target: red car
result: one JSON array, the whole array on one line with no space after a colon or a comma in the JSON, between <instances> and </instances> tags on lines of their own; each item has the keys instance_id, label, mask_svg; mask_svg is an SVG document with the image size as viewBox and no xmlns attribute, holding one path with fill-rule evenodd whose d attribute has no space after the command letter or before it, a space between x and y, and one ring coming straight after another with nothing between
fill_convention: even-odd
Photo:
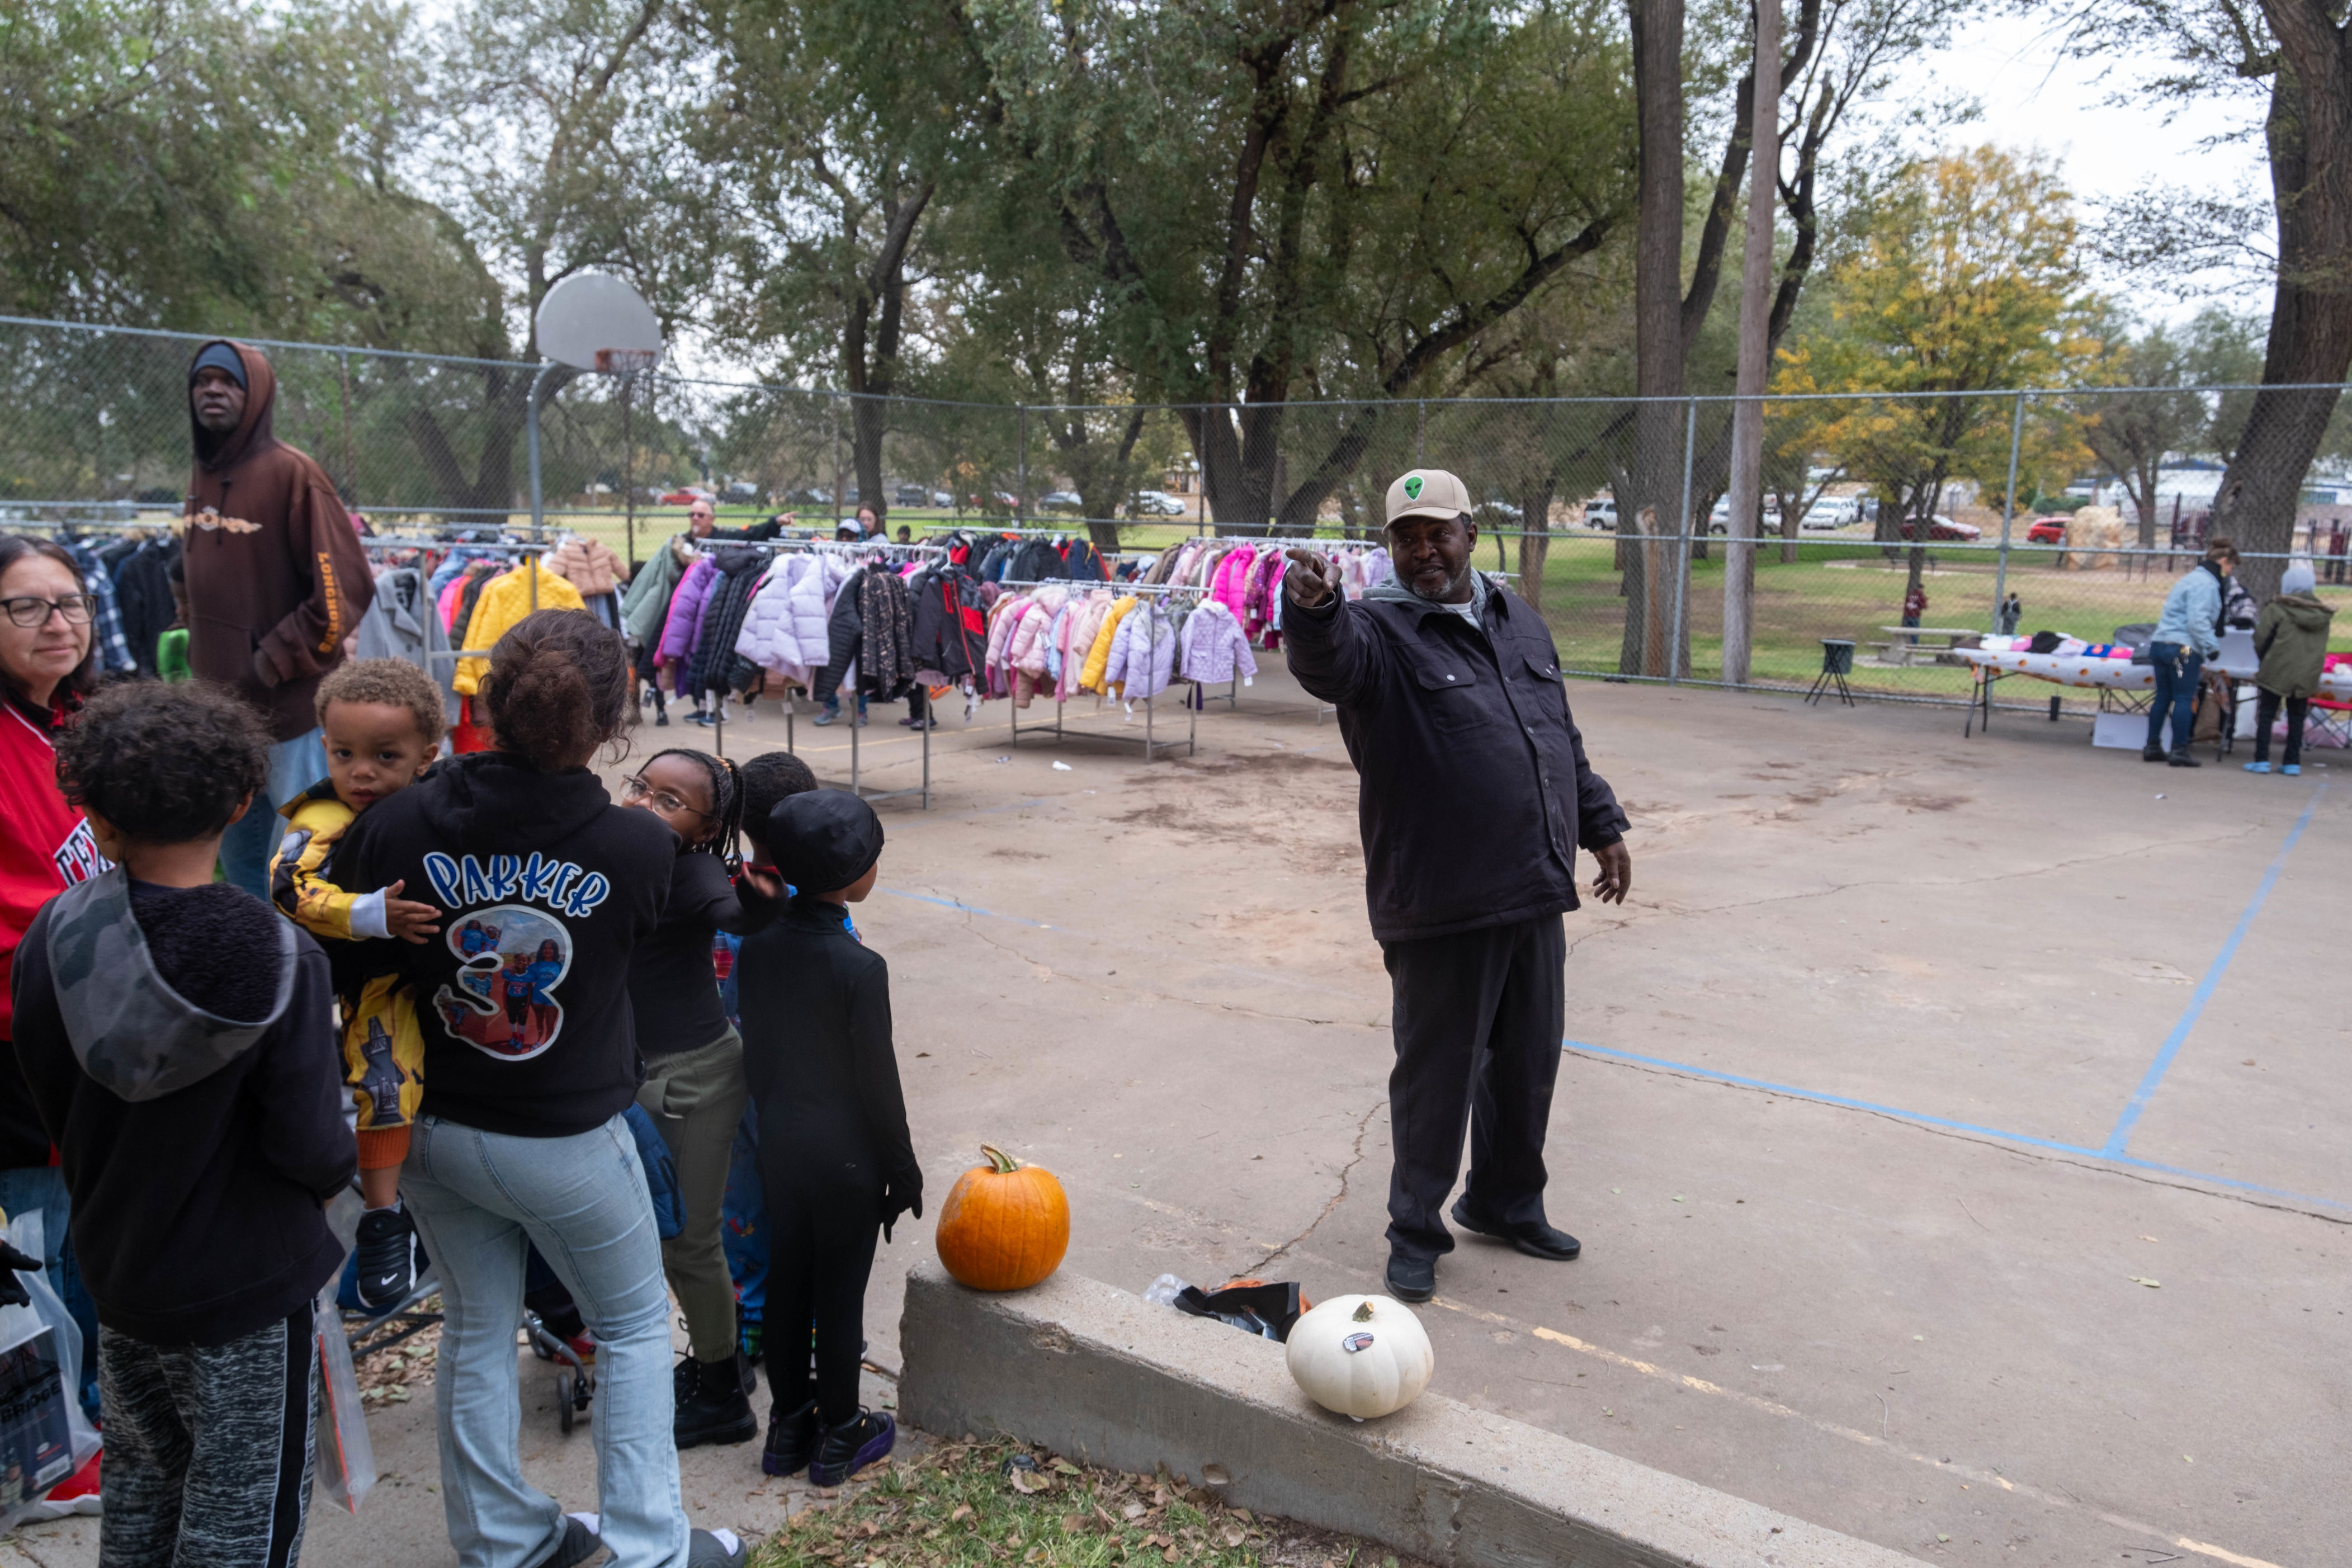
<instances>
[{"instance_id":1,"label":"red car","mask_svg":"<svg viewBox=\"0 0 2352 1568\"><path fill-rule=\"evenodd\" d=\"M1962 522L1939 514L1924 521L1916 519L1906 520L1901 526L1901 536L1906 539L1926 539L1930 541L1975 542L1981 538L1981 530L1973 524Z\"/></svg>"},{"instance_id":2,"label":"red car","mask_svg":"<svg viewBox=\"0 0 2352 1568\"><path fill-rule=\"evenodd\" d=\"M2027 531L2027 542L2032 543L2063 544L2066 526L2069 520L2062 514L2034 518Z\"/></svg>"},{"instance_id":3,"label":"red car","mask_svg":"<svg viewBox=\"0 0 2352 1568\"><path fill-rule=\"evenodd\" d=\"M680 489L667 493L660 497L659 505L689 506L698 501L709 501L711 498L706 494L691 489Z\"/></svg>"}]
</instances>

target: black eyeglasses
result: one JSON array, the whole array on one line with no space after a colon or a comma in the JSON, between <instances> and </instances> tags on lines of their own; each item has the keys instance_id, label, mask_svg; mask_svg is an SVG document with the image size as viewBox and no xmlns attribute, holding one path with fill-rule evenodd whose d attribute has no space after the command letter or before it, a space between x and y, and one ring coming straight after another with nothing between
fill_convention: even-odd
<instances>
[{"instance_id":1,"label":"black eyeglasses","mask_svg":"<svg viewBox=\"0 0 2352 1568\"><path fill-rule=\"evenodd\" d=\"M714 814L692 806L671 792L654 788L640 776L631 774L623 780L623 799L627 804L648 799L655 807L665 813L685 812L706 818L712 818Z\"/></svg>"},{"instance_id":2,"label":"black eyeglasses","mask_svg":"<svg viewBox=\"0 0 2352 1568\"><path fill-rule=\"evenodd\" d=\"M44 626L54 613L71 625L85 625L93 619L97 602L94 596L83 594L66 595L53 601L35 596L12 597L0 602L10 622L19 628L35 628Z\"/></svg>"}]
</instances>

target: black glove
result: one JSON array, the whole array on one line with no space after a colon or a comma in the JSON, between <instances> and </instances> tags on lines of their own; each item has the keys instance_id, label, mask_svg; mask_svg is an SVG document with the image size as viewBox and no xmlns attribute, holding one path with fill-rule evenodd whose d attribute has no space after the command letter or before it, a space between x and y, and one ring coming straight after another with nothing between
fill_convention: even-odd
<instances>
[{"instance_id":1,"label":"black glove","mask_svg":"<svg viewBox=\"0 0 2352 1568\"><path fill-rule=\"evenodd\" d=\"M903 1215L909 1212L919 1220L922 1214L922 1179L919 1168L909 1165L887 1178L881 1206L883 1229L886 1240L891 1239L892 1226Z\"/></svg>"},{"instance_id":2,"label":"black glove","mask_svg":"<svg viewBox=\"0 0 2352 1568\"><path fill-rule=\"evenodd\" d=\"M17 1276L20 1271L40 1272L44 1267L41 1260L28 1257L6 1241L0 1241L0 1306L29 1306L30 1297L26 1288Z\"/></svg>"}]
</instances>

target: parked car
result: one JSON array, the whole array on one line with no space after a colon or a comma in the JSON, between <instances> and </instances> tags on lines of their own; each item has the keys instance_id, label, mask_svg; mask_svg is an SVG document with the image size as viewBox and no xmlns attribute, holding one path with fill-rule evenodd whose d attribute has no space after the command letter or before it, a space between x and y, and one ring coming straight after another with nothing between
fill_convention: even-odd
<instances>
[{"instance_id":1,"label":"parked car","mask_svg":"<svg viewBox=\"0 0 2352 1568\"><path fill-rule=\"evenodd\" d=\"M928 504L929 491L922 486L911 484L900 484L896 489L893 499L893 505L904 507L919 507Z\"/></svg>"},{"instance_id":2,"label":"parked car","mask_svg":"<svg viewBox=\"0 0 2352 1568\"><path fill-rule=\"evenodd\" d=\"M736 480L726 484L723 492L726 498L731 501L756 502L759 498L760 489L756 481Z\"/></svg>"},{"instance_id":3,"label":"parked car","mask_svg":"<svg viewBox=\"0 0 2352 1568\"><path fill-rule=\"evenodd\" d=\"M1903 539L1950 542L1974 542L1981 539L1981 531L1977 525L1958 521L1939 513L1926 520L1911 519L1902 522L1900 532Z\"/></svg>"},{"instance_id":4,"label":"parked car","mask_svg":"<svg viewBox=\"0 0 2352 1568\"><path fill-rule=\"evenodd\" d=\"M1614 531L1619 525L1616 506L1612 497L1595 497L1584 502L1584 524L1588 529Z\"/></svg>"},{"instance_id":5,"label":"parked car","mask_svg":"<svg viewBox=\"0 0 2352 1568\"><path fill-rule=\"evenodd\" d=\"M698 500L709 500L713 499L710 493L697 487L689 487L663 493L658 499L659 504L672 506L688 506Z\"/></svg>"},{"instance_id":6,"label":"parked car","mask_svg":"<svg viewBox=\"0 0 2352 1568\"><path fill-rule=\"evenodd\" d=\"M1084 500L1077 493L1066 490L1055 490L1045 493L1039 500L1040 510L1078 511L1084 509Z\"/></svg>"},{"instance_id":7,"label":"parked car","mask_svg":"<svg viewBox=\"0 0 2352 1568\"><path fill-rule=\"evenodd\" d=\"M954 498L950 493L943 490L934 490L929 493L928 504L934 509L949 509L954 506Z\"/></svg>"},{"instance_id":8,"label":"parked car","mask_svg":"<svg viewBox=\"0 0 2352 1568\"><path fill-rule=\"evenodd\" d=\"M1008 492L999 491L994 493L992 499L984 504L982 496L976 494L969 496L966 502L967 507L973 510L996 510L1009 512L1018 510L1020 506L1018 499Z\"/></svg>"},{"instance_id":9,"label":"parked car","mask_svg":"<svg viewBox=\"0 0 2352 1568\"><path fill-rule=\"evenodd\" d=\"M2069 519L2061 514L2037 517L2031 523L2027 531L2027 542L2032 543L2063 544L2065 538L2065 531Z\"/></svg>"},{"instance_id":10,"label":"parked car","mask_svg":"<svg viewBox=\"0 0 2352 1568\"><path fill-rule=\"evenodd\" d=\"M1181 516L1188 510L1185 502L1179 498L1161 490L1138 490L1130 497L1128 510L1131 515Z\"/></svg>"},{"instance_id":11,"label":"parked car","mask_svg":"<svg viewBox=\"0 0 2352 1568\"><path fill-rule=\"evenodd\" d=\"M1729 500L1727 495L1717 500L1710 514L1707 532L1714 534L1727 535L1729 517ZM1776 534L1780 527L1777 499L1769 497L1764 501L1762 516L1762 532L1767 535Z\"/></svg>"},{"instance_id":12,"label":"parked car","mask_svg":"<svg viewBox=\"0 0 2352 1568\"><path fill-rule=\"evenodd\" d=\"M1800 517L1800 531L1826 531L1846 527L1859 521L1862 514L1861 500L1855 496L1818 496Z\"/></svg>"}]
</instances>

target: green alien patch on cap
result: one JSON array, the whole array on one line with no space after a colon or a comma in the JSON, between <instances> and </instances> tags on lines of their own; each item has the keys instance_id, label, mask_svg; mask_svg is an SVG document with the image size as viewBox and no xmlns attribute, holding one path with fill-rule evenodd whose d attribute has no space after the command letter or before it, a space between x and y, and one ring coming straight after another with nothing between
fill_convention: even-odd
<instances>
[{"instance_id":1,"label":"green alien patch on cap","mask_svg":"<svg viewBox=\"0 0 2352 1568\"><path fill-rule=\"evenodd\" d=\"M1423 491L1424 482L1421 475L1416 474L1406 478L1403 486L1404 493L1409 500L1418 500Z\"/></svg>"}]
</instances>

